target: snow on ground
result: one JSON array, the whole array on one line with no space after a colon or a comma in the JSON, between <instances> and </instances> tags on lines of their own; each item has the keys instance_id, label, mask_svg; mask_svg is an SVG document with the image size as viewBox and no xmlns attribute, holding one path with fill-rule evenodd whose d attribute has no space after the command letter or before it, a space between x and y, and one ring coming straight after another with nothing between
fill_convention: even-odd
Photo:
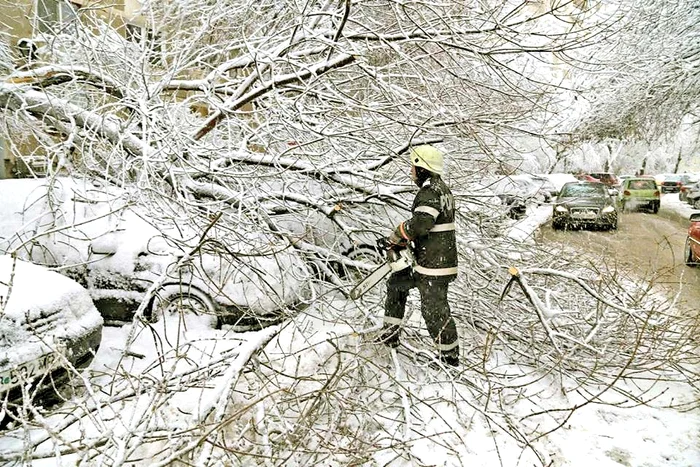
<instances>
[{"instance_id":1,"label":"snow on ground","mask_svg":"<svg viewBox=\"0 0 700 467\"><path fill-rule=\"evenodd\" d=\"M657 382L649 391L617 382L617 389L592 400L568 375L524 373L498 352L484 359L484 368L502 375L511 385L501 388L500 403L506 415L479 406L478 396L491 390L491 382L474 377L475 368L454 377L430 368L406 355L392 353L384 347L364 342L357 321L379 322L351 301L325 297L285 326L241 334L226 329L214 330L207 318L171 316L133 334L131 325L105 328L101 347L90 368L93 391L44 415L43 423L56 429L64 440L113 447L105 458L95 448L86 456L68 452L59 453L46 429L15 430L0 437L0 463L21 465L28 445L38 450L44 458L33 461L32 466L114 464L129 458L142 460L128 465L168 465L179 453L194 452L193 462L202 465L217 458L211 446L224 444L231 452L249 452L242 465L261 465L257 459L276 449L283 449L292 437L316 441L306 446L310 454L290 456L288 465L438 465L519 466L548 465L564 467L613 466L655 467L659 466L688 467L700 465L700 412L665 408L670 403L689 410L700 398L698 391L676 381ZM511 226L509 237L526 241L551 214L551 205L529 209L527 217ZM263 378L245 370L241 363L259 346L266 346L258 365ZM686 218L695 211L678 201L677 195L665 195L661 205ZM552 432L532 441L530 450L504 428L512 425L528 440L533 432ZM311 454L326 447L318 439L346 447L321 461ZM80 424L70 424L66 410L91 410ZM464 352L480 352L475 342L484 336L464 336ZM200 432L203 420L222 422L220 430ZM624 392L643 394L650 403L638 406ZM420 329L421 317L415 312L408 323Z\"/></svg>"}]
</instances>

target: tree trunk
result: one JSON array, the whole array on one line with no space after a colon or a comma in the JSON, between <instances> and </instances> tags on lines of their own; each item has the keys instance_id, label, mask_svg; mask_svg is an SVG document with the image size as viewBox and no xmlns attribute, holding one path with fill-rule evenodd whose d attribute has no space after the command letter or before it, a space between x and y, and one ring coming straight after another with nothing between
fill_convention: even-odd
<instances>
[{"instance_id":1,"label":"tree trunk","mask_svg":"<svg viewBox=\"0 0 700 467\"><path fill-rule=\"evenodd\" d=\"M674 169L673 173L678 173L679 167L682 160L682 150L679 149L678 155Z\"/></svg>"}]
</instances>

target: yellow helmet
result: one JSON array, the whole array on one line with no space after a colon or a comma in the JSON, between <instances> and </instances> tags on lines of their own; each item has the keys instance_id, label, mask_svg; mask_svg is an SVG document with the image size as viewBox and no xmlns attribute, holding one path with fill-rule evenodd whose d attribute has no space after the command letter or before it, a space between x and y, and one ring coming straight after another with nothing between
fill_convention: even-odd
<instances>
[{"instance_id":1,"label":"yellow helmet","mask_svg":"<svg viewBox=\"0 0 700 467\"><path fill-rule=\"evenodd\" d=\"M444 166L442 153L437 149L431 145L422 145L410 149L410 161L412 165L424 168L431 172L442 175Z\"/></svg>"}]
</instances>

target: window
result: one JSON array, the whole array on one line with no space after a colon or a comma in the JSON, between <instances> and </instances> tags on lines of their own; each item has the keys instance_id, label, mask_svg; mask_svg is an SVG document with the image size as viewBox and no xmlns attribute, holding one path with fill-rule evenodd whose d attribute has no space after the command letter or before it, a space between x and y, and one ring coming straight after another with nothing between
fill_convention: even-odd
<instances>
[{"instance_id":1,"label":"window","mask_svg":"<svg viewBox=\"0 0 700 467\"><path fill-rule=\"evenodd\" d=\"M630 182L630 189L637 190L652 190L656 189L655 181L651 180L634 180Z\"/></svg>"},{"instance_id":2,"label":"window","mask_svg":"<svg viewBox=\"0 0 700 467\"><path fill-rule=\"evenodd\" d=\"M20 53L25 60L29 63L34 62L37 58L37 46L35 42L31 39L25 38L20 38L17 43L17 48Z\"/></svg>"},{"instance_id":3,"label":"window","mask_svg":"<svg viewBox=\"0 0 700 467\"><path fill-rule=\"evenodd\" d=\"M64 0L37 0L36 8L37 18L37 29L43 33L74 32L77 30L78 18L77 12L80 6L75 3Z\"/></svg>"},{"instance_id":4,"label":"window","mask_svg":"<svg viewBox=\"0 0 700 467\"><path fill-rule=\"evenodd\" d=\"M580 184L565 185L562 190L560 197L589 197L602 196L606 195L605 186L597 183L586 183Z\"/></svg>"}]
</instances>

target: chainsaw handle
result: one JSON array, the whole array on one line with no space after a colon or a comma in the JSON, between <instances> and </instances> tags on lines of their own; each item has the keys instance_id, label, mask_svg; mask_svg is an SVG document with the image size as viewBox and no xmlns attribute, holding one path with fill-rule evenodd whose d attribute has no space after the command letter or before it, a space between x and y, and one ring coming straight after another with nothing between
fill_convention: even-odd
<instances>
[{"instance_id":1,"label":"chainsaw handle","mask_svg":"<svg viewBox=\"0 0 700 467\"><path fill-rule=\"evenodd\" d=\"M386 237L382 237L377 240L377 247L381 250L389 251L396 250L400 250L404 249L408 247L408 243L401 244L397 244L392 242Z\"/></svg>"}]
</instances>

